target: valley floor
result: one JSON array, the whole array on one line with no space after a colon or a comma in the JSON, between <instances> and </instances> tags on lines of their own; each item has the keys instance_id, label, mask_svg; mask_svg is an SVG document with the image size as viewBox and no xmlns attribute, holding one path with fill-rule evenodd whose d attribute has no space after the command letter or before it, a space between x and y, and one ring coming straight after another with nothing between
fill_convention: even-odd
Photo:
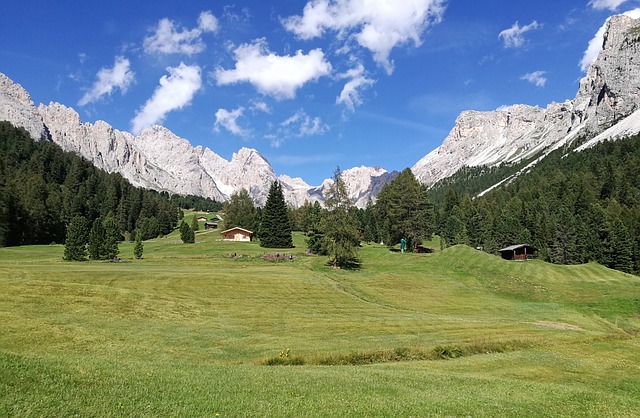
<instances>
[{"instance_id":1,"label":"valley floor","mask_svg":"<svg viewBox=\"0 0 640 418\"><path fill-rule=\"evenodd\" d=\"M133 260L133 244L120 244L122 263L62 261L62 246L0 248L0 416L499 416L637 416L640 411L640 279L595 265L558 266L536 261L514 263L461 246L430 254L403 254L375 245L362 247L360 270L331 270L324 258L304 256L304 237L296 234L292 260L275 261L262 258L266 251L255 243L219 242L215 234L199 232L194 245L181 244L175 236L145 242L143 260Z\"/></svg>"}]
</instances>

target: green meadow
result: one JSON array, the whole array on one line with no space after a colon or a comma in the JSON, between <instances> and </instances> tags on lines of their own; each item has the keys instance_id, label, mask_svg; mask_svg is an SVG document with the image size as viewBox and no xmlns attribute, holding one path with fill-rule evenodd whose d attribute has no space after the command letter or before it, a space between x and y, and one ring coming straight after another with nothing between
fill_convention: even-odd
<instances>
[{"instance_id":1,"label":"green meadow","mask_svg":"<svg viewBox=\"0 0 640 418\"><path fill-rule=\"evenodd\" d=\"M144 243L143 259L133 259L133 243L120 244L120 254L127 262L64 262L60 245L0 248L0 416L254 417L259 416L421 417L425 416L496 417L575 416L598 417L636 417L640 412L640 278L596 265L562 266L536 261L510 262L461 245L427 254L399 253L378 245L365 245L360 249L361 268L354 270L332 270L324 257L306 256L304 236L294 235L295 248L286 251L262 249L257 243L221 242L217 231L198 231L195 245L182 244L177 234ZM293 259L266 260L264 253L287 252Z\"/></svg>"}]
</instances>

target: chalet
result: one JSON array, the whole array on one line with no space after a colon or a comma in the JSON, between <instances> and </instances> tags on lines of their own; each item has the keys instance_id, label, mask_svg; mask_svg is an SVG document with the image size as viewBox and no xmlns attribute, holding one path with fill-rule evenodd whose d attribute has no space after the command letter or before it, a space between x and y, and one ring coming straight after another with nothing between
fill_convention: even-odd
<instances>
[{"instance_id":1,"label":"chalet","mask_svg":"<svg viewBox=\"0 0 640 418\"><path fill-rule=\"evenodd\" d=\"M527 260L537 258L538 249L528 244L517 244L519 245L514 245L498 250L500 252L503 259L512 260Z\"/></svg>"},{"instance_id":2,"label":"chalet","mask_svg":"<svg viewBox=\"0 0 640 418\"><path fill-rule=\"evenodd\" d=\"M197 221L200 222L206 222L207 220L207 218L203 216L201 216L197 218Z\"/></svg>"},{"instance_id":3,"label":"chalet","mask_svg":"<svg viewBox=\"0 0 640 418\"><path fill-rule=\"evenodd\" d=\"M226 241L250 241L253 234L253 232L239 227L234 227L220 232L224 237L223 239Z\"/></svg>"}]
</instances>

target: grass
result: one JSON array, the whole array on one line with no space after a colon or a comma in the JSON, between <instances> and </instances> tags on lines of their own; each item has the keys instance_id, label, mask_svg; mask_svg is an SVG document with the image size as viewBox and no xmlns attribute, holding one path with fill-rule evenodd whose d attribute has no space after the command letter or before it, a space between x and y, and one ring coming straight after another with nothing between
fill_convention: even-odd
<instances>
[{"instance_id":1,"label":"grass","mask_svg":"<svg viewBox=\"0 0 640 418\"><path fill-rule=\"evenodd\" d=\"M0 248L0 380L0 416L310 416L636 416L640 410L640 355L637 333L640 328L640 278L606 269L599 265L557 266L537 261L516 263L460 246L431 254L400 254L376 245L364 245L360 252L361 268L354 271L331 270L323 258L304 255L304 236L294 235L295 249L270 250L253 243L220 242L218 231L200 231L194 245L183 245L176 234L144 243L143 260L133 260L133 243L121 244L121 255L128 263L85 262L73 263L62 261L62 246ZM264 253L292 253L293 260L278 261L264 260Z\"/></svg>"}]
</instances>

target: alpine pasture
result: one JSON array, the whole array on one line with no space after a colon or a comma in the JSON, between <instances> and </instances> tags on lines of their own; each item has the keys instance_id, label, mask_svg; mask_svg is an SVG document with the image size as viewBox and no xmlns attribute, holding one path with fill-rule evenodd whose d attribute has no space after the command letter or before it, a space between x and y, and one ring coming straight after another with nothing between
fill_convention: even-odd
<instances>
[{"instance_id":1,"label":"alpine pasture","mask_svg":"<svg viewBox=\"0 0 640 418\"><path fill-rule=\"evenodd\" d=\"M145 243L142 260L133 259L133 243L120 243L120 256L128 262L63 262L63 245L0 248L0 416L228 416L474 416L594 416L637 416L640 411L640 278L592 264L573 266L550 265L540 261L512 262L461 245L427 254L402 253L377 245L362 245L358 270L336 270L327 265L327 258L305 255L305 236L294 233L294 248L284 251L294 257L262 257L267 253L284 252L262 248L255 242L221 242L218 230L197 231L195 244L182 244L177 233Z\"/></svg>"}]
</instances>

